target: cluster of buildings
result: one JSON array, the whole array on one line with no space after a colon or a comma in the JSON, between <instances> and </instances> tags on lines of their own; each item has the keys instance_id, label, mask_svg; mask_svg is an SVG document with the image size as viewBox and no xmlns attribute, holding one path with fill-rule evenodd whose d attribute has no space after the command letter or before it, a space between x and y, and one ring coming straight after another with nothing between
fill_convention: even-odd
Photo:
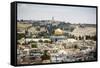
<instances>
[{"instance_id":1,"label":"cluster of buildings","mask_svg":"<svg viewBox=\"0 0 100 68\"><path fill-rule=\"evenodd\" d=\"M75 26L74 30L70 32L67 32L66 30L59 28L54 28L53 26L57 27L57 26L59 23L56 24L54 19L53 17L51 21L47 21L50 23L45 26L44 27L42 23L42 26L35 26L34 28L33 24L26 25L26 22L25 24L24 22L25 26L21 25L18 25L19 29L18 27L18 33L20 38L22 36L22 38L18 39L17 50L17 59L18 64L30 64L47 63L53 63L66 62L83 61L94 60L96 59L94 55L96 50L96 40L90 39L85 38L88 36L93 37L91 36L96 36L96 28L92 27L86 27L82 28L78 26L80 25ZM69 34L66 37L65 33ZM24 34L24 36L20 35L20 34ZM44 37L47 35L49 37ZM23 24L22 22L21 24ZM80 38L81 36L81 40ZM40 34L41 33L43 34ZM42 36L39 36L40 35Z\"/></svg>"}]
</instances>

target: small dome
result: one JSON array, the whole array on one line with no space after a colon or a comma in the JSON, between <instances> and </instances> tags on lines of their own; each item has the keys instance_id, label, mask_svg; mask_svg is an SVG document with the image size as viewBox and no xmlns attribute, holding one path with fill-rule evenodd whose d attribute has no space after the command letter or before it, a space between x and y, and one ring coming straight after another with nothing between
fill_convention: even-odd
<instances>
[{"instance_id":1,"label":"small dome","mask_svg":"<svg viewBox=\"0 0 100 68\"><path fill-rule=\"evenodd\" d=\"M58 30L57 28L54 32L55 35L62 35L63 34L63 30L62 30L58 28Z\"/></svg>"}]
</instances>

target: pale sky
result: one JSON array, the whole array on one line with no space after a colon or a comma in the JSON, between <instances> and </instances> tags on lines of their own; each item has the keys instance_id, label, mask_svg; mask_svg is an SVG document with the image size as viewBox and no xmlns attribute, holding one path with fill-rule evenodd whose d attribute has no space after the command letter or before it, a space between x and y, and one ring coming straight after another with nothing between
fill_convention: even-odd
<instances>
[{"instance_id":1,"label":"pale sky","mask_svg":"<svg viewBox=\"0 0 100 68\"><path fill-rule=\"evenodd\" d=\"M17 20L23 19L24 20L51 20L53 16L55 20L68 22L73 23L83 23L92 24L96 24L96 8L86 7L78 7L72 6L74 7L70 6L60 6L52 5L54 6L50 5L44 5L30 4L21 4L19 3L17 7Z\"/></svg>"}]
</instances>

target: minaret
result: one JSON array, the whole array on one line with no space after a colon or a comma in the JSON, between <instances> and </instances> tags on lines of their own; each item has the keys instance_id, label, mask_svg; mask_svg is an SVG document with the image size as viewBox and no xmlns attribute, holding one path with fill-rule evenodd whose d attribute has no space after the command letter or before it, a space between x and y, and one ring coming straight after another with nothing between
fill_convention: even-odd
<instances>
[{"instance_id":1,"label":"minaret","mask_svg":"<svg viewBox=\"0 0 100 68\"><path fill-rule=\"evenodd\" d=\"M52 23L54 23L54 17L52 17Z\"/></svg>"},{"instance_id":2,"label":"minaret","mask_svg":"<svg viewBox=\"0 0 100 68\"><path fill-rule=\"evenodd\" d=\"M54 21L54 17L52 17L52 21Z\"/></svg>"}]
</instances>

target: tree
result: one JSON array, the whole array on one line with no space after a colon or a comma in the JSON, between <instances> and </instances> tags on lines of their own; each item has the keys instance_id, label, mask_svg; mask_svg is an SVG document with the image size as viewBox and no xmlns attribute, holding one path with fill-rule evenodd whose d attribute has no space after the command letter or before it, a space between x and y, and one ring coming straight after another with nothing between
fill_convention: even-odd
<instances>
[{"instance_id":1,"label":"tree","mask_svg":"<svg viewBox=\"0 0 100 68\"><path fill-rule=\"evenodd\" d=\"M78 45L76 43L73 47L73 48L77 49L78 47Z\"/></svg>"},{"instance_id":2,"label":"tree","mask_svg":"<svg viewBox=\"0 0 100 68\"><path fill-rule=\"evenodd\" d=\"M33 48L37 48L37 44L35 43L30 46Z\"/></svg>"},{"instance_id":3,"label":"tree","mask_svg":"<svg viewBox=\"0 0 100 68\"><path fill-rule=\"evenodd\" d=\"M79 36L79 40L82 40L82 38L83 37Z\"/></svg>"},{"instance_id":4,"label":"tree","mask_svg":"<svg viewBox=\"0 0 100 68\"><path fill-rule=\"evenodd\" d=\"M88 35L86 35L86 40L89 40L90 38L90 36Z\"/></svg>"},{"instance_id":5,"label":"tree","mask_svg":"<svg viewBox=\"0 0 100 68\"><path fill-rule=\"evenodd\" d=\"M90 38L95 41L97 40L97 36L95 35Z\"/></svg>"},{"instance_id":6,"label":"tree","mask_svg":"<svg viewBox=\"0 0 100 68\"><path fill-rule=\"evenodd\" d=\"M25 34L21 33L20 35L18 32L17 36L17 40L19 40L24 37L25 37Z\"/></svg>"},{"instance_id":7,"label":"tree","mask_svg":"<svg viewBox=\"0 0 100 68\"><path fill-rule=\"evenodd\" d=\"M45 40L44 43L50 43L50 41L49 40Z\"/></svg>"},{"instance_id":8,"label":"tree","mask_svg":"<svg viewBox=\"0 0 100 68\"><path fill-rule=\"evenodd\" d=\"M44 41L40 39L38 42L42 43Z\"/></svg>"},{"instance_id":9,"label":"tree","mask_svg":"<svg viewBox=\"0 0 100 68\"><path fill-rule=\"evenodd\" d=\"M50 60L50 55L49 55L47 50L45 50L43 55L41 56L42 60Z\"/></svg>"},{"instance_id":10,"label":"tree","mask_svg":"<svg viewBox=\"0 0 100 68\"><path fill-rule=\"evenodd\" d=\"M39 26L38 28L36 28L37 31L41 31L40 30Z\"/></svg>"}]
</instances>

